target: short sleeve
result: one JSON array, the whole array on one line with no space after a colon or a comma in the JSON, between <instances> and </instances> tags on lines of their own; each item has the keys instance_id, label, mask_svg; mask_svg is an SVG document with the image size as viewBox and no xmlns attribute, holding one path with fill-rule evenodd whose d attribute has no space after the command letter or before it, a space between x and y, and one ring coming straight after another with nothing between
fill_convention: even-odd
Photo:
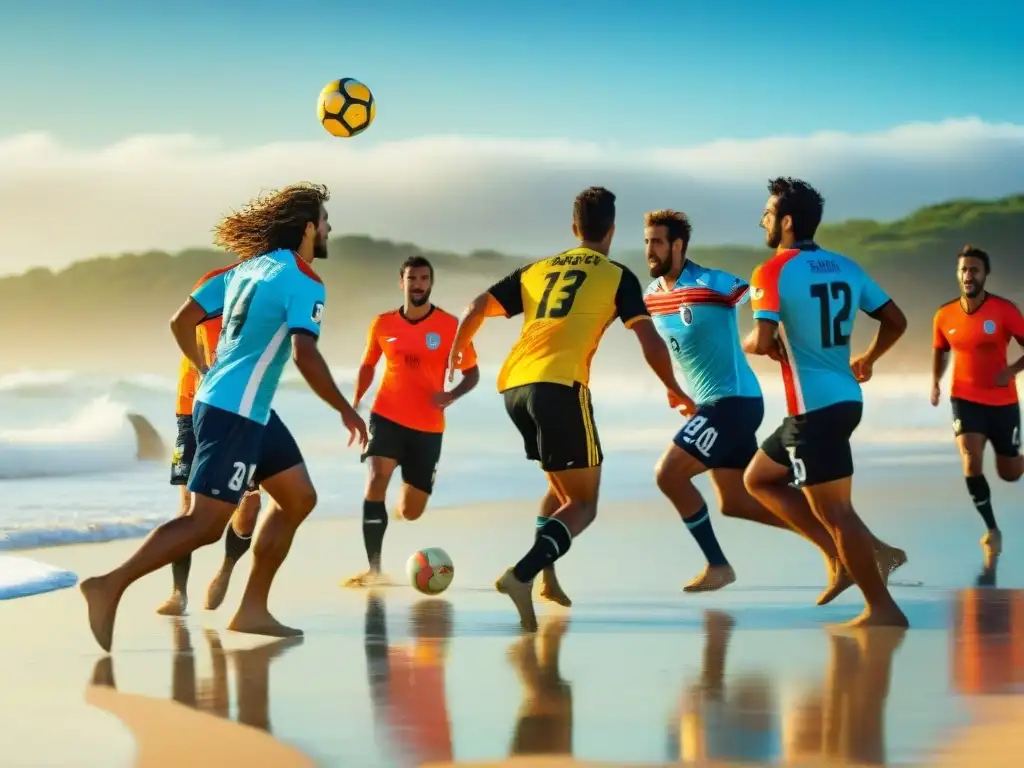
<instances>
[{"instance_id":1,"label":"short sleeve","mask_svg":"<svg viewBox=\"0 0 1024 768\"><path fill-rule=\"evenodd\" d=\"M891 300L889 296L867 273L862 270L862 286L859 309L867 314L871 314L877 311Z\"/></svg>"},{"instance_id":2,"label":"short sleeve","mask_svg":"<svg viewBox=\"0 0 1024 768\"><path fill-rule=\"evenodd\" d=\"M325 302L325 290L322 283L304 274L300 274L293 282L287 299L286 322L290 333L304 333L319 338Z\"/></svg>"},{"instance_id":3,"label":"short sleeve","mask_svg":"<svg viewBox=\"0 0 1024 768\"><path fill-rule=\"evenodd\" d=\"M507 317L513 317L520 314L524 311L522 292L522 278L523 268L519 268L510 273L489 288L488 292L503 308Z\"/></svg>"},{"instance_id":4,"label":"short sleeve","mask_svg":"<svg viewBox=\"0 0 1024 768\"><path fill-rule=\"evenodd\" d=\"M635 274L629 269L621 266L621 273L617 290L615 296L616 315L628 329L638 321L651 316L644 300L643 290Z\"/></svg>"},{"instance_id":5,"label":"short sleeve","mask_svg":"<svg viewBox=\"0 0 1024 768\"><path fill-rule=\"evenodd\" d=\"M191 293L191 297L205 312L207 317L220 316L223 312L225 300L227 278L230 272L223 272L212 277L195 288Z\"/></svg>"},{"instance_id":6,"label":"short sleeve","mask_svg":"<svg viewBox=\"0 0 1024 768\"><path fill-rule=\"evenodd\" d=\"M755 320L763 320L775 323L780 323L780 297L778 287L781 264L778 260L772 260L755 268L750 283L750 302Z\"/></svg>"},{"instance_id":7,"label":"short sleeve","mask_svg":"<svg viewBox=\"0 0 1024 768\"><path fill-rule=\"evenodd\" d=\"M379 340L382 317L379 315L374 318L367 333L366 345L361 365L375 366L381 357L383 353Z\"/></svg>"},{"instance_id":8,"label":"short sleeve","mask_svg":"<svg viewBox=\"0 0 1024 768\"><path fill-rule=\"evenodd\" d=\"M478 357L474 345L471 343L461 354L456 362L456 368L461 371L469 370L478 365Z\"/></svg>"},{"instance_id":9,"label":"short sleeve","mask_svg":"<svg viewBox=\"0 0 1024 768\"><path fill-rule=\"evenodd\" d=\"M944 333L941 327L941 320L942 312L940 310L935 313L933 320L933 340L932 345L935 350L949 350L950 346L949 342Z\"/></svg>"},{"instance_id":10,"label":"short sleeve","mask_svg":"<svg viewBox=\"0 0 1024 768\"><path fill-rule=\"evenodd\" d=\"M1024 346L1024 316L1019 308L1016 304L1009 302L1006 309L1006 326L1014 338L1020 345Z\"/></svg>"}]
</instances>

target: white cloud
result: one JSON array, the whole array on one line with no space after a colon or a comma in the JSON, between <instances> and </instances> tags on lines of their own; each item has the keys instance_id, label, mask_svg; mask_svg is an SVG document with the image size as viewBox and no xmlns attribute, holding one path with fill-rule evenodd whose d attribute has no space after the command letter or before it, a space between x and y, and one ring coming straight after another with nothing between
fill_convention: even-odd
<instances>
[{"instance_id":1,"label":"white cloud","mask_svg":"<svg viewBox=\"0 0 1024 768\"><path fill-rule=\"evenodd\" d=\"M856 217L895 218L923 204L964 196L1000 196L1024 188L1024 125L985 123L975 118L931 124L910 124L871 134L824 133L743 140L725 139L705 145L640 151L560 140L542 142L444 137L375 144L365 139L284 143L238 149L193 136L137 136L97 150L63 145L44 133L0 138L0 271L19 271L30 265L60 265L93 255L159 247L172 250L209 243L209 231L218 216L261 190L301 179L327 182L334 194L331 212L336 232L355 232L459 250L490 246L523 253L540 253L563 247L568 239L572 196L587 184L603 184L619 195L619 247L638 245L641 213L651 208L678 207L690 213L698 242L760 242L757 226L769 176L784 174L808 178L826 195L828 220Z\"/></svg>"}]
</instances>

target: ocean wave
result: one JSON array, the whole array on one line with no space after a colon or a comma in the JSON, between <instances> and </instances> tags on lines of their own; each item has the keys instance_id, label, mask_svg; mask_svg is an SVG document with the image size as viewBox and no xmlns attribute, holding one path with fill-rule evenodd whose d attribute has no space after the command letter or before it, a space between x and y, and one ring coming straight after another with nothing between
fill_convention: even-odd
<instances>
[{"instance_id":1,"label":"ocean wave","mask_svg":"<svg viewBox=\"0 0 1024 768\"><path fill-rule=\"evenodd\" d=\"M114 471L132 466L141 458L158 458L163 454L160 437L145 418L128 412L124 405L105 397L94 400L69 419L60 423L21 429L0 429L0 479L19 479L35 477L53 477Z\"/></svg>"},{"instance_id":2,"label":"ocean wave","mask_svg":"<svg viewBox=\"0 0 1024 768\"><path fill-rule=\"evenodd\" d=\"M123 539L143 537L169 518L165 516L142 516L125 518L94 519L86 521L49 521L0 527L0 551L7 551L76 544L97 543Z\"/></svg>"}]
</instances>

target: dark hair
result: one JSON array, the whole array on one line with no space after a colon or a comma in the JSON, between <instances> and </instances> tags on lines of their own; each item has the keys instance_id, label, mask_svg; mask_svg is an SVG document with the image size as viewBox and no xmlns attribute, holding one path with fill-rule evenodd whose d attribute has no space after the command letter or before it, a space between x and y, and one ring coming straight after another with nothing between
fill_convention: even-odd
<instances>
[{"instance_id":1,"label":"dark hair","mask_svg":"<svg viewBox=\"0 0 1024 768\"><path fill-rule=\"evenodd\" d=\"M432 283L434 278L434 270L430 261L425 257L421 255L416 255L407 258L400 267L400 276L405 277L406 271L410 269L422 268L425 267L429 269L430 278Z\"/></svg>"},{"instance_id":2,"label":"dark hair","mask_svg":"<svg viewBox=\"0 0 1024 768\"><path fill-rule=\"evenodd\" d=\"M692 229L691 224L686 214L672 210L665 209L646 213L644 219L645 227L665 226L667 230L667 236L670 243L676 240L682 240L685 247L690 241Z\"/></svg>"},{"instance_id":3,"label":"dark hair","mask_svg":"<svg viewBox=\"0 0 1024 768\"><path fill-rule=\"evenodd\" d=\"M573 214L573 220L576 225L580 239L586 242L600 242L606 237L614 225L615 221L615 195L610 191L602 187L589 187L583 191L575 198Z\"/></svg>"},{"instance_id":4,"label":"dark hair","mask_svg":"<svg viewBox=\"0 0 1024 768\"><path fill-rule=\"evenodd\" d=\"M794 238L798 241L813 239L822 219L825 199L813 186L801 180L788 177L779 177L769 181L768 185L771 195L776 197L776 219L780 220L787 215L791 217Z\"/></svg>"},{"instance_id":5,"label":"dark hair","mask_svg":"<svg viewBox=\"0 0 1024 768\"><path fill-rule=\"evenodd\" d=\"M302 182L259 195L246 204L242 209L227 216L215 227L214 244L245 259L265 254L280 249L297 251L302 241L308 224L319 225L323 204L329 200L330 194L326 186Z\"/></svg>"},{"instance_id":6,"label":"dark hair","mask_svg":"<svg viewBox=\"0 0 1024 768\"><path fill-rule=\"evenodd\" d=\"M990 258L988 253L970 244L965 244L958 255L958 260L962 258L974 258L980 260L984 266L985 273L989 274L991 270L990 265Z\"/></svg>"}]
</instances>

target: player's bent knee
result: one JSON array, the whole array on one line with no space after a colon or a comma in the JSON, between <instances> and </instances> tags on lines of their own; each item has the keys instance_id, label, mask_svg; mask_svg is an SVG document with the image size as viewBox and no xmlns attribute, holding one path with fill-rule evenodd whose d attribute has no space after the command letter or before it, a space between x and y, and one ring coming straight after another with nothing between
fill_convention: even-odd
<instances>
[{"instance_id":1,"label":"player's bent knee","mask_svg":"<svg viewBox=\"0 0 1024 768\"><path fill-rule=\"evenodd\" d=\"M1024 474L1024 456L1017 456L1013 457L997 457L996 465L997 473L1001 480L1008 482L1015 482L1021 479Z\"/></svg>"},{"instance_id":2,"label":"player's bent knee","mask_svg":"<svg viewBox=\"0 0 1024 768\"><path fill-rule=\"evenodd\" d=\"M706 470L705 466L687 453L673 444L661 457L655 467L655 480L659 489L666 493L681 481L690 479Z\"/></svg>"}]
</instances>

